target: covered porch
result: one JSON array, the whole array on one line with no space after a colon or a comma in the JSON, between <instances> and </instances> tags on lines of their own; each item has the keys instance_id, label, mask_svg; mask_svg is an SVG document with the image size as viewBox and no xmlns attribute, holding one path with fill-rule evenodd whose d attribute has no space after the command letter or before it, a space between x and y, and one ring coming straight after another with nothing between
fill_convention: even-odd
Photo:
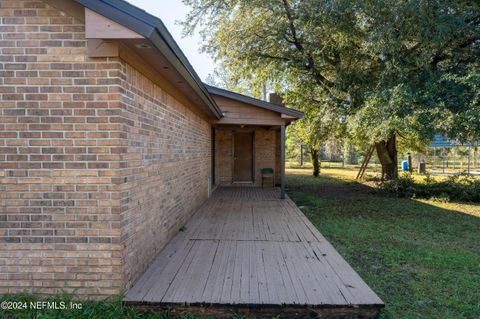
<instances>
[{"instance_id":1,"label":"covered porch","mask_svg":"<svg viewBox=\"0 0 480 319\"><path fill-rule=\"evenodd\" d=\"M216 125L214 129L215 139L215 178L216 184L221 186L240 185L244 186L269 187L281 186L284 172L282 152L284 148L284 135L285 127L278 126L242 125ZM268 181L262 182L262 169L271 169L273 173Z\"/></svg>"},{"instance_id":2,"label":"covered porch","mask_svg":"<svg viewBox=\"0 0 480 319\"><path fill-rule=\"evenodd\" d=\"M289 197L281 201L278 188L237 187L218 187L207 202L199 209L185 226L162 251L145 273L128 292L125 298L125 303L147 310L169 309L174 313L190 313L207 316L212 314L223 319L234 314L254 315L258 318L276 316L283 318L374 318L383 304L379 298L308 220Z\"/></svg>"},{"instance_id":3,"label":"covered porch","mask_svg":"<svg viewBox=\"0 0 480 319\"><path fill-rule=\"evenodd\" d=\"M286 128L294 121L303 117L303 113L283 106L281 98L274 93L270 93L266 101L260 100L214 87L208 86L209 91L222 112L222 118L212 123L212 177L214 186L221 186L230 185L280 187L279 197L284 198L285 192L285 146ZM270 171L267 176L264 171Z\"/></svg>"}]
</instances>

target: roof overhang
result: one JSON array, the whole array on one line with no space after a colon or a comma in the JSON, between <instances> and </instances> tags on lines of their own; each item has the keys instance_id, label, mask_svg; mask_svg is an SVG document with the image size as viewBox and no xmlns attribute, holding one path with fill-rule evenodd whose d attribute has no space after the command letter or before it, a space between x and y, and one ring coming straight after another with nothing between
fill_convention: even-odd
<instances>
[{"instance_id":1,"label":"roof overhang","mask_svg":"<svg viewBox=\"0 0 480 319\"><path fill-rule=\"evenodd\" d=\"M221 96L247 104L264 109L279 113L283 119L292 120L300 119L304 117L304 113L296 110L279 105L271 103L261 100L244 95L236 93L230 91L215 87L205 84L207 89L210 94Z\"/></svg>"},{"instance_id":2,"label":"roof overhang","mask_svg":"<svg viewBox=\"0 0 480 319\"><path fill-rule=\"evenodd\" d=\"M222 116L221 110L216 103L173 38L160 19L122 0L74 0L78 3L86 8L99 14L128 29L149 41L163 56L163 57L184 80L199 98L199 102L206 106L211 116L220 119Z\"/></svg>"}]
</instances>

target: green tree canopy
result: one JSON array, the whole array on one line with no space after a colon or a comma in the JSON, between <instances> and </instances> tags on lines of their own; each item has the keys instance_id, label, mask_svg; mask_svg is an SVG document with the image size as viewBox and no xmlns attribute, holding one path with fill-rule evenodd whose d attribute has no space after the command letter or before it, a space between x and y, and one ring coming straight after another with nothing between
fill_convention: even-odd
<instances>
[{"instance_id":1,"label":"green tree canopy","mask_svg":"<svg viewBox=\"0 0 480 319\"><path fill-rule=\"evenodd\" d=\"M376 144L382 165L390 170L390 177L394 177L396 169L395 135L420 141L428 141L436 131L462 141L478 140L480 136L480 3L476 0L368 0L184 0L192 9L184 25L187 33L199 28L205 40L204 51L211 53L235 78L246 79L255 86L266 81L283 94L285 101L290 105L307 111L308 115L326 116L336 121L335 129L363 143ZM323 132L320 126L317 134Z\"/></svg>"}]
</instances>

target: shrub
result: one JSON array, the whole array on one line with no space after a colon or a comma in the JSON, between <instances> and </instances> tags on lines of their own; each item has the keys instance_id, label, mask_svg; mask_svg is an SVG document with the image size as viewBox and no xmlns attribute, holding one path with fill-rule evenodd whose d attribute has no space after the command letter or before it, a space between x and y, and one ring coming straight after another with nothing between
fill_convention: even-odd
<instances>
[{"instance_id":1,"label":"shrub","mask_svg":"<svg viewBox=\"0 0 480 319\"><path fill-rule=\"evenodd\" d=\"M406 197L432 199L444 201L455 201L476 202L480 202L480 180L474 178L474 177L463 175L454 175L443 181L436 181L432 178L427 176L424 183L417 183L409 174L403 176L396 180L392 181L383 182L379 184L379 188L383 191L399 197Z\"/></svg>"}]
</instances>

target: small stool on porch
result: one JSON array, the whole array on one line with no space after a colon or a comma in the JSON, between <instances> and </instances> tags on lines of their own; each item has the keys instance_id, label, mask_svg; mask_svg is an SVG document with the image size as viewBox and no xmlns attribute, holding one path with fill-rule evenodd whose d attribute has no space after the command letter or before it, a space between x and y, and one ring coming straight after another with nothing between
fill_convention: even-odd
<instances>
[{"instance_id":1,"label":"small stool on porch","mask_svg":"<svg viewBox=\"0 0 480 319\"><path fill-rule=\"evenodd\" d=\"M272 183L272 187L275 187L275 179L274 172L273 168L262 168L261 171L262 187L264 187L266 180L267 182L271 180Z\"/></svg>"}]
</instances>

